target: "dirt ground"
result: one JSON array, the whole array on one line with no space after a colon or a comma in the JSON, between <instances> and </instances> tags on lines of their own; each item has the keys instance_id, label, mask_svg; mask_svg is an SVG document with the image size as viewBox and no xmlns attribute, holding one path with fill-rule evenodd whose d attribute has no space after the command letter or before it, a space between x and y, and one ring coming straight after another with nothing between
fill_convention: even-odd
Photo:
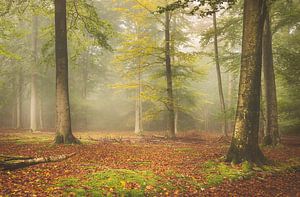
<instances>
[{"instance_id":1,"label":"dirt ground","mask_svg":"<svg viewBox=\"0 0 300 197\"><path fill-rule=\"evenodd\" d=\"M28 133L28 131L2 130L0 134L0 154L41 157L64 154L77 153L72 157L61 162L45 163L11 171L0 171L0 196L97 196L97 193L88 192L94 185L88 187L83 184L91 174L114 169L125 169L129 172L148 172L159 178L155 178L155 183L150 181L143 186L133 182L121 182L125 190L120 190L116 187L110 185L102 190L108 191L104 195L119 196L135 196L125 191L132 189L137 191L144 190L138 195L155 196L300 196L300 170L282 171L269 173L259 172L246 178L240 178L232 180L218 176L217 184L207 184L209 175L202 172L208 161L219 162L226 153L230 144L229 140L222 139L216 134L197 132L190 132L182 134L175 140L168 140L158 133L147 133L143 136L136 136L128 132L75 132L75 136L81 140L82 145L51 145L55 133L47 132ZM269 147L262 148L264 153L268 159L281 163L294 159L300 159L300 136L283 136L281 145L275 148ZM59 184L63 180L74 180L79 180L81 190L75 190L74 184ZM70 190L71 185L74 190Z\"/></svg>"}]
</instances>

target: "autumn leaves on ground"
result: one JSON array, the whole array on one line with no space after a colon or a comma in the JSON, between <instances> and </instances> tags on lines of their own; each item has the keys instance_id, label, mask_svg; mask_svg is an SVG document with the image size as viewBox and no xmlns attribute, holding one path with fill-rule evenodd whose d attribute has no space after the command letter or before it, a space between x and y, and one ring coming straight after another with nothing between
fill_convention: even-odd
<instances>
[{"instance_id":1,"label":"autumn leaves on ground","mask_svg":"<svg viewBox=\"0 0 300 197\"><path fill-rule=\"evenodd\" d=\"M215 134L198 132L190 132L182 134L175 140L167 140L158 133L146 133L145 136L139 137L126 132L111 133L103 132L79 132L74 134L81 140L82 145L52 145L53 132L30 133L25 131L1 131L0 149L1 155L40 157L76 153L75 155L63 161L39 164L15 170L5 170L0 172L0 196L27 196L101 196L105 195L122 196L224 196L232 195L237 196L300 196L300 175L299 171L300 161L300 137L290 136L283 137L283 144L276 148L268 147L261 148L270 161L270 165L262 166L252 166L248 163L235 165L222 162L222 158L230 146L228 141Z\"/></svg>"}]
</instances>

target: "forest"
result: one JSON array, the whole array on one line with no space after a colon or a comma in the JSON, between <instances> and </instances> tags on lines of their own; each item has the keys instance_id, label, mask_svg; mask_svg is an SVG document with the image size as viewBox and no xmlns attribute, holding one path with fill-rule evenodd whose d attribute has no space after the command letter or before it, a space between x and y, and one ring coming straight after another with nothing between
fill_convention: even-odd
<instances>
[{"instance_id":1,"label":"forest","mask_svg":"<svg viewBox=\"0 0 300 197\"><path fill-rule=\"evenodd\" d=\"M0 0L0 196L271 196L300 196L300 0Z\"/></svg>"}]
</instances>

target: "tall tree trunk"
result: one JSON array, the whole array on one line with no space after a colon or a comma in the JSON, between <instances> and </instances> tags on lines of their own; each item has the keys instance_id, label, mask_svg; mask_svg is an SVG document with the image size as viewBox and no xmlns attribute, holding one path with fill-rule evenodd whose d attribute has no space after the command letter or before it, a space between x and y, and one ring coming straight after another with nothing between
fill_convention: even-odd
<instances>
[{"instance_id":1,"label":"tall tree trunk","mask_svg":"<svg viewBox=\"0 0 300 197\"><path fill-rule=\"evenodd\" d=\"M83 113L83 118L82 116L83 120L82 129L87 129L87 105L86 107L87 99L87 89L88 73L88 66L92 61L90 59L90 54L87 54L88 60L85 64L85 65L82 66L82 78L83 82L82 93L82 99L84 104Z\"/></svg>"},{"instance_id":2,"label":"tall tree trunk","mask_svg":"<svg viewBox=\"0 0 300 197\"><path fill-rule=\"evenodd\" d=\"M167 11L165 13L165 52L166 70L167 88L168 102L167 100L168 118L168 131L167 136L170 138L175 138L175 121L174 106L174 102L172 84L172 71L171 66L170 47L170 13L171 12Z\"/></svg>"},{"instance_id":3,"label":"tall tree trunk","mask_svg":"<svg viewBox=\"0 0 300 197\"><path fill-rule=\"evenodd\" d=\"M270 25L270 21L269 12L267 8L267 11L264 28L263 41L263 65L264 75L265 91L266 113L266 124L265 128L266 134L264 142L265 142L265 145L272 145L270 144L277 145L280 140L279 136L278 121L277 104L276 89L274 69L273 65L272 42L272 35Z\"/></svg>"},{"instance_id":4,"label":"tall tree trunk","mask_svg":"<svg viewBox=\"0 0 300 197\"><path fill-rule=\"evenodd\" d=\"M265 158L258 145L259 116L260 110L260 100L261 78L261 66L262 60L261 56L262 52L262 39L264 19L264 0L245 0L244 3L243 28L242 49L241 65L239 89L238 102L235 121L235 127L230 148L227 155L227 161L237 163L244 161L247 161L257 163L261 163L265 162Z\"/></svg>"},{"instance_id":5,"label":"tall tree trunk","mask_svg":"<svg viewBox=\"0 0 300 197\"><path fill-rule=\"evenodd\" d=\"M11 116L10 123L7 125L10 125L11 128L16 128L16 100L12 99L11 104L12 105L11 108ZM13 99L16 95L16 79L12 79L12 83Z\"/></svg>"},{"instance_id":6,"label":"tall tree trunk","mask_svg":"<svg viewBox=\"0 0 300 197\"><path fill-rule=\"evenodd\" d=\"M170 40L171 41L170 45L171 55L171 61L173 64L174 67L176 64L176 55L175 38L176 40L175 36L177 27L177 19L176 15L173 15L173 19L172 32ZM176 85L174 85L175 90L174 91L174 126L175 134L179 133L178 132L178 122L179 104L179 97L177 96L178 92Z\"/></svg>"},{"instance_id":7,"label":"tall tree trunk","mask_svg":"<svg viewBox=\"0 0 300 197\"><path fill-rule=\"evenodd\" d=\"M56 63L56 132L55 143L59 144L62 143L75 143L80 142L72 135L71 124L70 107L69 100L68 77L68 63L67 40L66 17L66 0L55 0L55 41Z\"/></svg>"},{"instance_id":8,"label":"tall tree trunk","mask_svg":"<svg viewBox=\"0 0 300 197\"><path fill-rule=\"evenodd\" d=\"M213 17L214 33L214 41L215 57L216 67L218 83L219 95L220 102L222 115L223 122L222 127L222 131L224 135L225 136L227 137L228 136L227 131L227 122L226 109L223 92L222 84L222 80L220 67L219 60L218 44L217 35L217 26L216 17L216 13L213 13Z\"/></svg>"},{"instance_id":9,"label":"tall tree trunk","mask_svg":"<svg viewBox=\"0 0 300 197\"><path fill-rule=\"evenodd\" d=\"M138 86L136 96L137 96L136 99L135 117L135 133L138 134L142 134L143 129L142 120L142 100L141 95L142 91L141 74L141 63L139 58L138 61Z\"/></svg>"},{"instance_id":10,"label":"tall tree trunk","mask_svg":"<svg viewBox=\"0 0 300 197\"><path fill-rule=\"evenodd\" d=\"M23 84L23 78L22 67L19 67L17 81L17 91L16 106L17 110L16 119L17 119L16 126L17 129L23 128L22 115L22 100Z\"/></svg>"},{"instance_id":11,"label":"tall tree trunk","mask_svg":"<svg viewBox=\"0 0 300 197\"><path fill-rule=\"evenodd\" d=\"M138 86L136 92L136 97L135 116L135 134L141 135L143 131L143 125L142 112L143 114L142 107L142 96L141 98L142 90L142 83L141 76L142 78L141 62L141 58L139 57L137 57L136 62L137 60L138 74L137 78L138 76L137 82ZM136 30L137 40L142 39L142 38L140 35L139 27L137 23L136 25Z\"/></svg>"},{"instance_id":12,"label":"tall tree trunk","mask_svg":"<svg viewBox=\"0 0 300 197\"><path fill-rule=\"evenodd\" d=\"M228 73L228 87L227 98L228 96L227 103L227 109L230 109L231 112L232 108L232 102L233 86L233 78L231 73ZM233 119L232 121L232 116L230 115L228 126L228 130L230 133L232 129L232 125Z\"/></svg>"},{"instance_id":13,"label":"tall tree trunk","mask_svg":"<svg viewBox=\"0 0 300 197\"><path fill-rule=\"evenodd\" d=\"M38 54L38 18L37 16L33 16L33 27L32 32L33 38L32 36L33 42L33 55L34 59L31 71L31 93L30 112L30 128L32 132L37 130L37 125L37 83L37 74Z\"/></svg>"}]
</instances>

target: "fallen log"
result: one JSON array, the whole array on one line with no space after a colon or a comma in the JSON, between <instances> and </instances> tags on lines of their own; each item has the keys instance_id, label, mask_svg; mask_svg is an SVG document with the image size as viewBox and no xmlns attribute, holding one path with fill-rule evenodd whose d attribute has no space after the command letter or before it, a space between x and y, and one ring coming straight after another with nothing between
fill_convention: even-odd
<instances>
[{"instance_id":1,"label":"fallen log","mask_svg":"<svg viewBox=\"0 0 300 197\"><path fill-rule=\"evenodd\" d=\"M28 159L32 159L35 157L20 156L12 156L0 154L0 162L4 161L15 160L23 160Z\"/></svg>"},{"instance_id":2,"label":"fallen log","mask_svg":"<svg viewBox=\"0 0 300 197\"><path fill-rule=\"evenodd\" d=\"M25 159L21 157L14 157L17 159L12 159L13 157L10 158L9 156L5 157L10 159L5 159L0 161L0 170L12 170L38 164L42 163L55 162L61 161L71 157L76 154L74 153L70 153L72 154L63 155L51 156L47 157L29 158Z\"/></svg>"}]
</instances>

